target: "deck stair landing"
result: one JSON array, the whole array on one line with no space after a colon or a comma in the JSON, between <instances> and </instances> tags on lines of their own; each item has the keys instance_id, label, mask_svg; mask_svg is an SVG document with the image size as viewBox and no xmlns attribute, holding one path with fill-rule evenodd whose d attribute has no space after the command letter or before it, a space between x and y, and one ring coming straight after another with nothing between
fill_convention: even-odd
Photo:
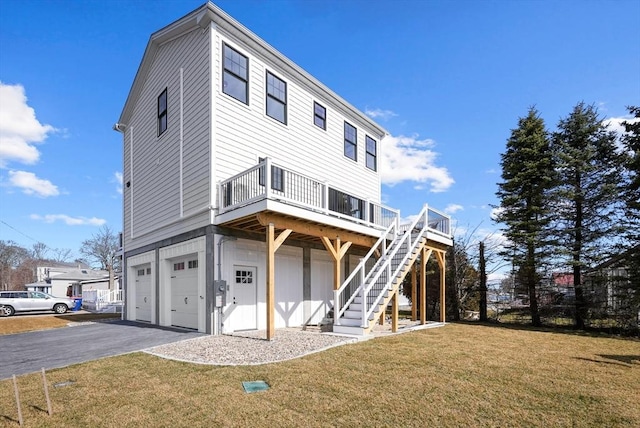
<instances>
[{"instance_id":1,"label":"deck stair landing","mask_svg":"<svg viewBox=\"0 0 640 428\"><path fill-rule=\"evenodd\" d=\"M391 225L340 287L335 293L334 321L333 332L346 334L363 335L369 333L391 300L398 292L405 277L427 243L427 232L437 230L434 224L430 226L428 216L429 210L426 205L411 225L400 226L396 223Z\"/></svg>"}]
</instances>

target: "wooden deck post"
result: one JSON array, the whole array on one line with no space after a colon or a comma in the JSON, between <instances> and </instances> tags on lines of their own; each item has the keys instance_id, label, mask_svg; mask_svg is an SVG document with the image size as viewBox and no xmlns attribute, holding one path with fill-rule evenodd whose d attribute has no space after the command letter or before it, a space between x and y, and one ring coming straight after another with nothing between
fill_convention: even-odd
<instances>
[{"instance_id":1,"label":"wooden deck post","mask_svg":"<svg viewBox=\"0 0 640 428\"><path fill-rule=\"evenodd\" d=\"M397 332L398 326L398 319L399 305L398 298L399 290L398 292L397 290L392 299L392 331L393 333Z\"/></svg>"},{"instance_id":2,"label":"wooden deck post","mask_svg":"<svg viewBox=\"0 0 640 428\"><path fill-rule=\"evenodd\" d=\"M446 308L445 301L446 295L445 290L446 268L446 260L444 252L438 251L436 254L438 261L440 269L440 322L444 323L446 320Z\"/></svg>"},{"instance_id":3,"label":"wooden deck post","mask_svg":"<svg viewBox=\"0 0 640 428\"><path fill-rule=\"evenodd\" d=\"M417 303L418 305L417 298L417 267L415 262L414 262L411 269L411 276L412 296L411 300L412 304L411 320L416 322L417 318Z\"/></svg>"},{"instance_id":4,"label":"wooden deck post","mask_svg":"<svg viewBox=\"0 0 640 428\"><path fill-rule=\"evenodd\" d=\"M426 248L423 247L422 251L421 260L421 267L420 290L420 324L426 324L426 269L428 257Z\"/></svg>"},{"instance_id":5,"label":"wooden deck post","mask_svg":"<svg viewBox=\"0 0 640 428\"><path fill-rule=\"evenodd\" d=\"M274 319L275 311L275 253L282 244L291 233L291 229L284 230L276 239L275 234L275 227L273 223L269 223L267 227L267 237L266 241L267 245L266 266L267 277L266 290L267 336L267 340L273 340L275 333L275 323Z\"/></svg>"}]
</instances>

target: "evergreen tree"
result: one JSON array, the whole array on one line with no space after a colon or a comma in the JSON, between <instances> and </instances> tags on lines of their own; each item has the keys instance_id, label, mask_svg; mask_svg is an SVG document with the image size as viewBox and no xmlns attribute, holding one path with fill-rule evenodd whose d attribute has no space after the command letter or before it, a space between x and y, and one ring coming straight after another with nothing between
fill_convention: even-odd
<instances>
[{"instance_id":1,"label":"evergreen tree","mask_svg":"<svg viewBox=\"0 0 640 428\"><path fill-rule=\"evenodd\" d=\"M548 194L554 183L553 159L548 136L545 126L536 109L531 107L526 117L519 119L517 128L512 131L507 143L506 150L501 156L502 178L497 195L500 201L499 208L494 220L504 224L503 232L510 242L504 253L505 257L513 257L513 264L522 274L528 293L532 323L536 326L542 325L538 309L537 288L540 282L538 269L548 253L548 236L547 229L550 222Z\"/></svg>"},{"instance_id":2,"label":"evergreen tree","mask_svg":"<svg viewBox=\"0 0 640 428\"><path fill-rule=\"evenodd\" d=\"M625 177L621 184L620 194L622 194L625 204L625 226L627 242L632 246L640 242L640 107L630 106L627 110L635 117L635 121L627 121L623 122L626 133L623 135L622 140L624 150L623 155L623 160L625 168Z\"/></svg>"},{"instance_id":3,"label":"evergreen tree","mask_svg":"<svg viewBox=\"0 0 640 428\"><path fill-rule=\"evenodd\" d=\"M576 328L584 329L587 315L587 299L583 287L583 275L585 268L592 266L610 256L620 232L621 210L618 188L621 179L620 166L620 156L616 149L616 133L607 130L595 107L582 102L576 105L569 116L559 121L558 131L553 134L552 145L559 181L553 192L557 222L554 229L560 242L558 247L572 269L576 300L575 323Z\"/></svg>"},{"instance_id":4,"label":"evergreen tree","mask_svg":"<svg viewBox=\"0 0 640 428\"><path fill-rule=\"evenodd\" d=\"M623 122L626 133L622 138L623 148L623 160L625 168L625 176L620 191L625 203L625 214L624 218L625 242L627 249L627 258L625 262L628 278L629 287L624 290L624 298L631 314L640 314L640 107L632 106L627 108L635 120ZM640 315L637 315L632 325L638 326Z\"/></svg>"}]
</instances>

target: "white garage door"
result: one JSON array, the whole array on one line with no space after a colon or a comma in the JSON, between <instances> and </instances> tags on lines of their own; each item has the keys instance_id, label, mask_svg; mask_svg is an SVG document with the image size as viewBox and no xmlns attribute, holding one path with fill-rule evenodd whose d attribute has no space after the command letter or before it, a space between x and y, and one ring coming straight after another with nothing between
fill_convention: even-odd
<instances>
[{"instance_id":1,"label":"white garage door","mask_svg":"<svg viewBox=\"0 0 640 428\"><path fill-rule=\"evenodd\" d=\"M171 325L175 326L198 329L198 261L196 256L192 256L184 259L173 260L171 264L172 269L171 276Z\"/></svg>"},{"instance_id":2,"label":"white garage door","mask_svg":"<svg viewBox=\"0 0 640 428\"><path fill-rule=\"evenodd\" d=\"M135 282L135 303L136 307L135 316L136 320L151 322L152 307L151 296L151 269L150 264L138 266L136 269Z\"/></svg>"}]
</instances>

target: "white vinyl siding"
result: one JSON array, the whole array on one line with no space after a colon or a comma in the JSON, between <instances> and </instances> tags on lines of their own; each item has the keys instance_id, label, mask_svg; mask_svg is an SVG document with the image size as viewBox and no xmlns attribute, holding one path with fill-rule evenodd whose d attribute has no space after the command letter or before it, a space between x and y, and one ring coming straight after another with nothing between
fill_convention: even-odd
<instances>
[{"instance_id":1,"label":"white vinyl siding","mask_svg":"<svg viewBox=\"0 0 640 428\"><path fill-rule=\"evenodd\" d=\"M210 104L210 76L209 35L196 30L170 41L159 47L133 111L132 119L126 130L124 140L124 204L125 248L129 250L180 233L209 224L210 220L207 212L194 217L193 213L210 205L210 136L209 132ZM158 137L158 96L165 88L168 92L168 121L166 131ZM180 156L182 152L182 177L180 173ZM181 215L188 220L181 223ZM131 164L135 170L131 175ZM180 149L182 135L182 151Z\"/></svg>"},{"instance_id":2,"label":"white vinyl siding","mask_svg":"<svg viewBox=\"0 0 640 428\"><path fill-rule=\"evenodd\" d=\"M322 99L301 85L299 80L270 64L248 48L219 30L215 37L213 70L214 78L214 88L221 88L222 69L220 61L223 42L233 46L249 58L249 104L245 105L226 95L219 89L214 93L216 108L214 131L216 166L214 182L222 181L256 164L259 157L270 157L275 163L329 183L334 187L362 198L380 202L380 182L379 175L365 166L364 138L366 134L382 138L375 130L355 117L345 117L336 106L337 101ZM287 83L287 127L266 115L264 104L266 96L266 81L267 70L274 73ZM344 156L344 123L346 119L358 129L357 157L360 161L356 162ZM326 108L327 121L326 132L320 132L309 116L314 108L314 100Z\"/></svg>"}]
</instances>

